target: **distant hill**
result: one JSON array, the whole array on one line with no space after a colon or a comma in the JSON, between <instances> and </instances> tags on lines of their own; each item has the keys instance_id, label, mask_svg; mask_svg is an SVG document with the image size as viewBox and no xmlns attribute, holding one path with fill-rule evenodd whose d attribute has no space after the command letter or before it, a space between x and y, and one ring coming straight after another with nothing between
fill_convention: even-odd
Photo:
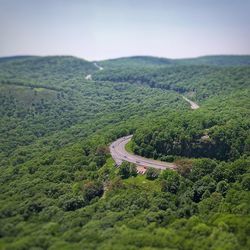
<instances>
[{"instance_id":1,"label":"distant hill","mask_svg":"<svg viewBox=\"0 0 250 250\"><path fill-rule=\"evenodd\" d=\"M24 56L12 56L4 57L0 57L0 63L5 62L12 61L21 60L25 59L38 58L38 56L28 56L22 55Z\"/></svg>"},{"instance_id":2,"label":"distant hill","mask_svg":"<svg viewBox=\"0 0 250 250\"><path fill-rule=\"evenodd\" d=\"M241 55L220 55L216 56L205 56L194 58L174 59L164 58L149 56L138 56L126 57L101 61L98 62L101 66L111 68L130 67L128 68L139 67L154 67L158 66L162 67L162 66L185 65L202 65L225 66L237 66L250 65L250 56L248 55L241 56Z\"/></svg>"},{"instance_id":3,"label":"distant hill","mask_svg":"<svg viewBox=\"0 0 250 250\"><path fill-rule=\"evenodd\" d=\"M104 67L106 66L111 67L138 67L140 66L145 67L160 66L164 66L168 65L175 64L174 60L170 59L157 57L149 56L134 56L130 57L125 57L101 61L97 62Z\"/></svg>"},{"instance_id":4,"label":"distant hill","mask_svg":"<svg viewBox=\"0 0 250 250\"><path fill-rule=\"evenodd\" d=\"M237 66L250 65L250 56L248 55L241 55L237 56L233 55L220 55L216 56L204 56L195 58L183 59L178 59L174 61L181 64L203 65L207 65L226 66Z\"/></svg>"},{"instance_id":5,"label":"distant hill","mask_svg":"<svg viewBox=\"0 0 250 250\"><path fill-rule=\"evenodd\" d=\"M70 56L57 56L35 57L25 57L20 57L0 58L1 63L0 72L0 80L3 79L6 81L28 83L37 84L35 83L41 82L48 85L58 85L62 83L62 81L69 80L78 77L85 78L86 75L98 70L98 68L91 62L78 58ZM53 81L50 80L53 79Z\"/></svg>"}]
</instances>

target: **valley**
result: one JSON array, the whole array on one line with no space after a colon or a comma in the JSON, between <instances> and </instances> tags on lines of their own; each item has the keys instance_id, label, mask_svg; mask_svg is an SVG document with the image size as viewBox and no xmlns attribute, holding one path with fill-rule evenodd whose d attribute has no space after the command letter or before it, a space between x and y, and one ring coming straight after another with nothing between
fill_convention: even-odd
<instances>
[{"instance_id":1,"label":"valley","mask_svg":"<svg viewBox=\"0 0 250 250\"><path fill-rule=\"evenodd\" d=\"M24 56L18 57L0 58L0 165L1 169L0 218L0 249L12 250L27 249L171 249L195 250L226 249L249 249L250 199L249 172L250 158L250 56L213 56L185 59L174 59L140 56L98 61L93 62L70 56ZM142 174L137 174L136 164Z\"/></svg>"}]
</instances>

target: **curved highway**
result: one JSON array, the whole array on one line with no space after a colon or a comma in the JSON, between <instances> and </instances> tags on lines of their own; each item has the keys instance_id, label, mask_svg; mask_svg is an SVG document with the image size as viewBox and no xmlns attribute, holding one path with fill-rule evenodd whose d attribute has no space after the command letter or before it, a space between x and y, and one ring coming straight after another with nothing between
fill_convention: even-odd
<instances>
[{"instance_id":1,"label":"curved highway","mask_svg":"<svg viewBox=\"0 0 250 250\"><path fill-rule=\"evenodd\" d=\"M110 152L113 158L118 166L124 161L130 162L135 164L139 167L143 167L146 168L150 167L158 169L166 169L166 168L170 169L174 169L177 167L172 163L164 162L146 158L136 155L130 153L126 151L125 146L131 139L133 135L131 135L120 138L112 143L109 148L110 148Z\"/></svg>"},{"instance_id":2,"label":"curved highway","mask_svg":"<svg viewBox=\"0 0 250 250\"><path fill-rule=\"evenodd\" d=\"M122 137L113 142L110 146L110 152L113 158L118 166L124 161L125 161L133 163L137 165L137 167L141 167L145 168L152 167L158 169L174 169L178 168L172 163L159 161L142 157L137 155L132 154L126 151L125 146L131 139L133 135L129 135L129 136ZM182 96L186 101L190 103L191 107L191 109L198 109L199 105L194 102L183 96Z\"/></svg>"}]
</instances>

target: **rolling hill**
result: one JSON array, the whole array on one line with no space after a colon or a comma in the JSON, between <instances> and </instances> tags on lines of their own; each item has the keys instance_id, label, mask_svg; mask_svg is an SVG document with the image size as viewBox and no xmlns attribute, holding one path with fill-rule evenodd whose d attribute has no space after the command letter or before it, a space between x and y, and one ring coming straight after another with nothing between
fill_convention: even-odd
<instances>
[{"instance_id":1,"label":"rolling hill","mask_svg":"<svg viewBox=\"0 0 250 250\"><path fill-rule=\"evenodd\" d=\"M27 249L176 249L190 250L211 249L249 250L250 201L250 132L250 116L249 112L250 86L249 56L216 56L178 60L148 57L121 58L96 62L105 69L101 70L92 62L70 56L36 57L25 57L0 58L0 181L1 185L0 200L0 249L12 250ZM126 164L116 168L107 146L119 137L134 134L129 148L137 154L165 161L173 161L178 167L177 171L167 170L156 172L149 168L144 176L135 174L134 165ZM189 103L183 99L182 94L199 103L200 109L191 110ZM88 74L92 74L92 79L85 79Z\"/></svg>"}]
</instances>

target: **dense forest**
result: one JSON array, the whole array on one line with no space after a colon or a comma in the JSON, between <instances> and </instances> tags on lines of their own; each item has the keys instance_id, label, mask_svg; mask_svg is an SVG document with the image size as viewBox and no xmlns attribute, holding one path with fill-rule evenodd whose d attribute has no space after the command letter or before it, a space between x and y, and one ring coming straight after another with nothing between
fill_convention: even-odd
<instances>
[{"instance_id":1,"label":"dense forest","mask_svg":"<svg viewBox=\"0 0 250 250\"><path fill-rule=\"evenodd\" d=\"M250 155L250 136L249 132L250 128L250 105L249 101L250 93L249 89L242 91L238 91L226 96L221 96L208 101L198 110L194 112L179 113L175 111L165 116L153 121L149 121L138 129L134 136L134 142L133 146L135 153L143 155L152 158L169 158L170 156L199 157L204 157L227 161L237 159L243 155Z\"/></svg>"},{"instance_id":2,"label":"dense forest","mask_svg":"<svg viewBox=\"0 0 250 250\"><path fill-rule=\"evenodd\" d=\"M99 70L95 63L72 57L13 57L0 59L0 165L1 169L0 216L0 249L115 249L185 249L220 249L233 250L250 248L250 129L250 56L216 56L177 60L149 57L122 58L97 62L104 70ZM145 175L138 175L135 165L125 162L117 169L107 147L115 139L130 134L134 135L130 145L135 154L164 161L172 161L178 166L177 171L148 169ZM199 103L200 109L191 110L183 95ZM85 79L91 73L92 79Z\"/></svg>"}]
</instances>

